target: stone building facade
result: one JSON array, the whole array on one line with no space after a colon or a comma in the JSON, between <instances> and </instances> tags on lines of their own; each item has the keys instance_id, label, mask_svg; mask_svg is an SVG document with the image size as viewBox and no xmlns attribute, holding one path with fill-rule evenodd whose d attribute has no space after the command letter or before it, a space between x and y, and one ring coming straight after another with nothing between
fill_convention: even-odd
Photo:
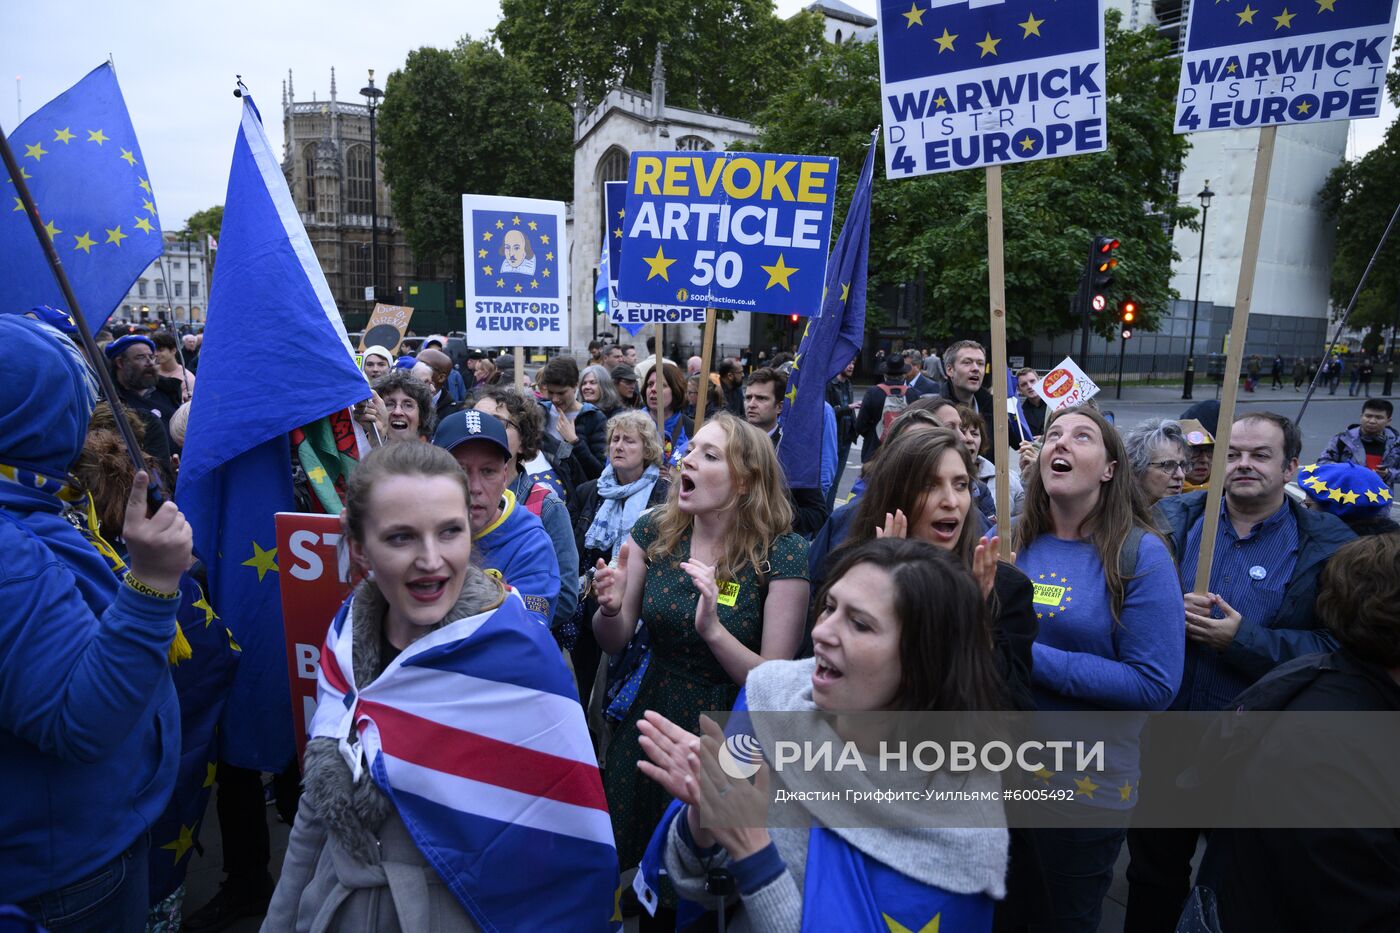
<instances>
[{"instance_id":1,"label":"stone building facade","mask_svg":"<svg viewBox=\"0 0 1400 933\"><path fill-rule=\"evenodd\" d=\"M375 302L366 298L366 288L371 285L371 156L369 114L366 104L339 100L335 70L331 71L329 100L296 101L291 70L283 90L284 153L282 169L339 311L350 328L362 326ZM378 262L378 300L403 305L414 264L402 231L394 219L380 163L377 173Z\"/></svg>"}]
</instances>

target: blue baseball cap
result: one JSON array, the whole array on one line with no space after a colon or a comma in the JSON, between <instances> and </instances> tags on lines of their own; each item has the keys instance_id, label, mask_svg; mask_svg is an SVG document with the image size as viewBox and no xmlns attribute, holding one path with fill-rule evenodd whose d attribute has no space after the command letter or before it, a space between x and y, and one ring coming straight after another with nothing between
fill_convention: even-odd
<instances>
[{"instance_id":1,"label":"blue baseball cap","mask_svg":"<svg viewBox=\"0 0 1400 933\"><path fill-rule=\"evenodd\" d=\"M472 409L454 413L441 420L433 439L434 445L450 451L467 442L478 441L493 443L501 450L504 459L509 460L512 456L506 430L501 421L492 415Z\"/></svg>"},{"instance_id":2,"label":"blue baseball cap","mask_svg":"<svg viewBox=\"0 0 1400 933\"><path fill-rule=\"evenodd\" d=\"M111 342L105 349L105 353L109 360L115 360L132 347L138 344L142 344L146 346L154 353L156 349L154 342L146 336L137 334L129 334Z\"/></svg>"}]
</instances>

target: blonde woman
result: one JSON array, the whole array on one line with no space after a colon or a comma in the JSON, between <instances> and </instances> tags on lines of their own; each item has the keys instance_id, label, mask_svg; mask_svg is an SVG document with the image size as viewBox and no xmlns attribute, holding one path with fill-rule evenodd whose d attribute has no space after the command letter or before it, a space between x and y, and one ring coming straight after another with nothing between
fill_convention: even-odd
<instances>
[{"instance_id":1,"label":"blonde woman","mask_svg":"<svg viewBox=\"0 0 1400 933\"><path fill-rule=\"evenodd\" d=\"M768 660L792 658L801 640L808 601L806 542L790 531L793 513L786 498L773 445L764 433L727 413L719 413L696 434L674 475L666 504L638 518L618 555L616 569L598 562L595 579L598 607L591 625L600 647L611 655L623 650L643 617L650 633L652 656L634 702L607 751L605 785L622 867L636 866L655 825L671 800L665 790L640 775L636 764L644 758L635 724L645 711L654 710L686 731L697 732L702 711L731 708L751 669Z\"/></svg>"}]
</instances>

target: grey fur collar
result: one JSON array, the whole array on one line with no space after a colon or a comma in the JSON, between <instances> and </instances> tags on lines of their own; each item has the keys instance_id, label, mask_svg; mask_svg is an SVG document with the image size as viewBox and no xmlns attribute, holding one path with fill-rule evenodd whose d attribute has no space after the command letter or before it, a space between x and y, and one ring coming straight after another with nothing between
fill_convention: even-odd
<instances>
[{"instance_id":1,"label":"grey fur collar","mask_svg":"<svg viewBox=\"0 0 1400 933\"><path fill-rule=\"evenodd\" d=\"M350 768L341 754L337 740L323 736L308 741L304 761L303 793L344 849L360 864L379 864L380 858L377 834L393 807L366 770L358 784L352 781ZM367 579L357 587L351 609L353 648L353 676L357 690L364 687L380 675L387 664L381 662L381 629L389 605L377 586ZM505 592L499 583L473 566L469 571L458 601L434 629L500 606Z\"/></svg>"}]
</instances>

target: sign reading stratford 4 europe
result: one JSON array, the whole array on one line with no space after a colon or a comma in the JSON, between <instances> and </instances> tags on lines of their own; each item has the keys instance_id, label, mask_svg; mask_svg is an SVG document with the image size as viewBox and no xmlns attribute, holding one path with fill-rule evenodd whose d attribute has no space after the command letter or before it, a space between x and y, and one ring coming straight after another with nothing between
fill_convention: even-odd
<instances>
[{"instance_id":1,"label":"sign reading stratford 4 europe","mask_svg":"<svg viewBox=\"0 0 1400 933\"><path fill-rule=\"evenodd\" d=\"M1394 25L1396 0L1219 0L1191 5L1176 111L1176 131L1185 132L1373 117L1379 114Z\"/></svg>"},{"instance_id":2,"label":"sign reading stratford 4 europe","mask_svg":"<svg viewBox=\"0 0 1400 933\"><path fill-rule=\"evenodd\" d=\"M622 220L623 239L618 272L618 296L626 301L652 305L695 305L750 312L811 315L820 309L837 179L837 158L765 153L658 151L632 153L624 214Z\"/></svg>"},{"instance_id":3,"label":"sign reading stratford 4 europe","mask_svg":"<svg viewBox=\"0 0 1400 933\"><path fill-rule=\"evenodd\" d=\"M604 183L607 245L606 264L609 276L609 294L608 307L609 319L634 334L644 325L655 323L668 324L703 323L705 319L705 307L648 305L616 300L617 273L621 266L621 255L626 211L627 181L609 181Z\"/></svg>"},{"instance_id":4,"label":"sign reading stratford 4 europe","mask_svg":"<svg viewBox=\"0 0 1400 933\"><path fill-rule=\"evenodd\" d=\"M567 288L568 265L563 202L520 198L463 195L463 207L466 272L465 302L467 314L466 341L472 347L520 346L561 347L568 345Z\"/></svg>"},{"instance_id":5,"label":"sign reading stratford 4 europe","mask_svg":"<svg viewBox=\"0 0 1400 933\"><path fill-rule=\"evenodd\" d=\"M879 44L887 178L896 178L1100 151L1107 148L1102 0L880 0Z\"/></svg>"}]
</instances>

